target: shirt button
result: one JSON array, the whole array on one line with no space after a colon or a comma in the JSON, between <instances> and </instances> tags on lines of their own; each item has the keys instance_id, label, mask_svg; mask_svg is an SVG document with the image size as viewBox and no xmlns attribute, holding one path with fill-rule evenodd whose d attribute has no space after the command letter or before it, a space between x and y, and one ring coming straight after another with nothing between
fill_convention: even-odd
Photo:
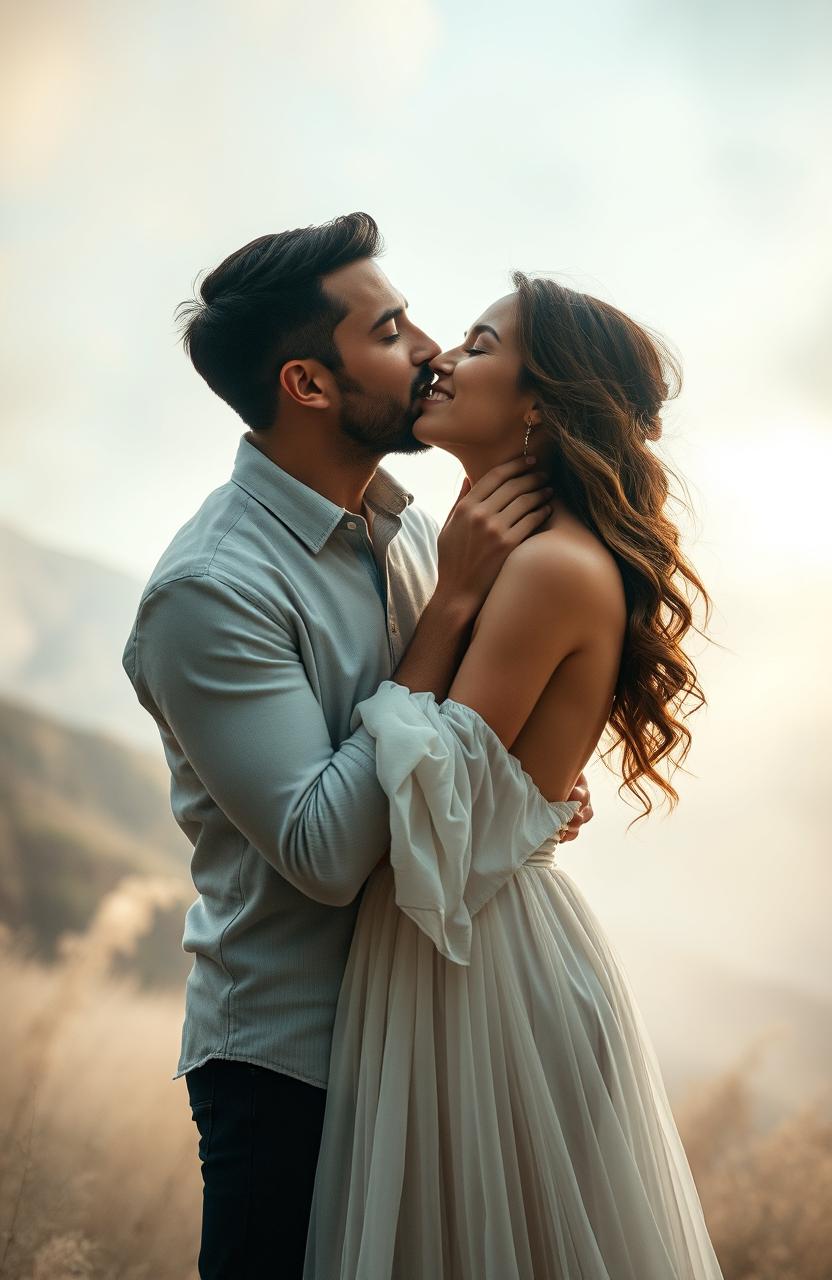
<instances>
[{"instance_id":1,"label":"shirt button","mask_svg":"<svg viewBox=\"0 0 832 1280\"><path fill-rule=\"evenodd\" d=\"M390 627L392 634L397 634L397 626L395 622L391 620Z\"/></svg>"},{"instance_id":2,"label":"shirt button","mask_svg":"<svg viewBox=\"0 0 832 1280\"><path fill-rule=\"evenodd\" d=\"M355 530L357 527L356 521L347 521L346 527L351 530Z\"/></svg>"}]
</instances>

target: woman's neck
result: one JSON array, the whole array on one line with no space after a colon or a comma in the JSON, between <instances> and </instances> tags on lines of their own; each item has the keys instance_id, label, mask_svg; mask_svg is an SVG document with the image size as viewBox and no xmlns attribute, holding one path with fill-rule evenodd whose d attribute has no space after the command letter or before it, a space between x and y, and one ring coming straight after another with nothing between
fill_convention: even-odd
<instances>
[{"instance_id":1,"label":"woman's neck","mask_svg":"<svg viewBox=\"0 0 832 1280\"><path fill-rule=\"evenodd\" d=\"M489 471L500 464L511 461L518 454L499 448L486 449L473 447L453 449L454 454L462 465L472 486ZM528 453L536 458L535 469L543 472L551 477L554 470L554 455L550 447L542 447L534 448L531 441Z\"/></svg>"}]
</instances>

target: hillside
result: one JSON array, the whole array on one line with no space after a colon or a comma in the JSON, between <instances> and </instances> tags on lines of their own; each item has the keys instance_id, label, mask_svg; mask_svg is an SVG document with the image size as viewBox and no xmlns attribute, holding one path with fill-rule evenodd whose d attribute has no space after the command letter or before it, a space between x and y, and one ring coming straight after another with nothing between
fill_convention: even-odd
<instances>
[{"instance_id":1,"label":"hillside","mask_svg":"<svg viewBox=\"0 0 832 1280\"><path fill-rule=\"evenodd\" d=\"M74 724L107 732L131 743L151 749L158 744L158 733L151 719L139 705L120 663L143 584L128 574L87 559L42 546L9 527L0 525L0 609L4 623L0 654L0 696L7 696Z\"/></svg>"},{"instance_id":2,"label":"hillside","mask_svg":"<svg viewBox=\"0 0 832 1280\"><path fill-rule=\"evenodd\" d=\"M189 875L190 847L175 823L169 809L167 772L162 762L95 732L72 729L18 704L2 701L0 705L0 920L34 955L51 960L60 933L85 929L103 895L127 875L163 875L181 880L185 899L194 897ZM180 950L183 906L176 906L167 922L161 918L140 959L144 976L155 981L178 981L190 960Z\"/></svg>"}]
</instances>

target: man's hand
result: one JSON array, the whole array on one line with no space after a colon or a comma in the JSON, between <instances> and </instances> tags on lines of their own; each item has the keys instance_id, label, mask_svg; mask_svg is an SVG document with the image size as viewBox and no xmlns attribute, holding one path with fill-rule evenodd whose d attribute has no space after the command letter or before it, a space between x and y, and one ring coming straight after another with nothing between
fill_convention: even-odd
<instances>
[{"instance_id":1,"label":"man's hand","mask_svg":"<svg viewBox=\"0 0 832 1280\"><path fill-rule=\"evenodd\" d=\"M507 556L546 521L552 512L548 500L553 492L544 473L532 469L533 460L520 456L489 471L472 486L465 480L438 538L439 568L436 595L443 600L453 600L473 616L479 611Z\"/></svg>"},{"instance_id":2,"label":"man's hand","mask_svg":"<svg viewBox=\"0 0 832 1280\"><path fill-rule=\"evenodd\" d=\"M567 800L580 802L581 807L576 812L560 841L562 843L573 840L579 835L581 826L594 817L587 780L583 771L578 778Z\"/></svg>"}]
</instances>

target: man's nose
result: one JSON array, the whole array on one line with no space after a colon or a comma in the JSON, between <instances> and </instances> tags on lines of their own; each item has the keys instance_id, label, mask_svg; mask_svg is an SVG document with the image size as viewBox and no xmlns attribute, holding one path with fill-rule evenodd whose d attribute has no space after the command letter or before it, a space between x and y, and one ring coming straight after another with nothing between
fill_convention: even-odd
<instances>
[{"instance_id":1,"label":"man's nose","mask_svg":"<svg viewBox=\"0 0 832 1280\"><path fill-rule=\"evenodd\" d=\"M438 344L427 335L422 333L413 348L413 363L419 365L428 364L440 353L441 349Z\"/></svg>"}]
</instances>

